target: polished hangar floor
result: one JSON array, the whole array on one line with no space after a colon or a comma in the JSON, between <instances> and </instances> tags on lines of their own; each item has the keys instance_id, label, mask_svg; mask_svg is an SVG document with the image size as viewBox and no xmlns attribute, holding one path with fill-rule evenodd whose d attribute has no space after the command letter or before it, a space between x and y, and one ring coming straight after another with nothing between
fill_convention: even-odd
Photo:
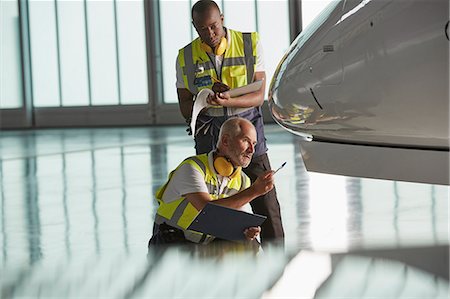
<instances>
[{"instance_id":1,"label":"polished hangar floor","mask_svg":"<svg viewBox=\"0 0 450 299\"><path fill-rule=\"evenodd\" d=\"M189 254L175 247L157 256L147 256L147 242L150 236L156 204L152 194L166 179L169 171L188 155L194 154L193 141L182 126L124 128L50 129L0 132L0 181L1 227L0 280L2 298L34 297L189 298L333 298L339 297L354 298L448 298L448 208L449 188L444 186L348 177L305 172L297 137L272 124L266 126L269 155L274 169L286 161L286 166L275 176L286 236L286 249L275 246L266 249L255 258L247 253L203 256Z\"/></svg>"}]
</instances>

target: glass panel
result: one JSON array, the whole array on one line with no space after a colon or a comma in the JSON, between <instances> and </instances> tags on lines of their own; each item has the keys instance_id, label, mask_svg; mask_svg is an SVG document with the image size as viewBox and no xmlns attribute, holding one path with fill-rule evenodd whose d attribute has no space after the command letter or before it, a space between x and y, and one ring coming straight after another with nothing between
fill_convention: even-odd
<instances>
[{"instance_id":1,"label":"glass panel","mask_svg":"<svg viewBox=\"0 0 450 299\"><path fill-rule=\"evenodd\" d=\"M364 239L368 245L381 244L394 240L396 244L407 245L415 245L419 241L425 241L431 244L447 243L448 238L448 187L416 183L376 180L363 180L362 197L363 215L361 216L362 222L362 231ZM390 221L379 221L383 215L392 215ZM380 198L385 199L380 202Z\"/></svg>"},{"instance_id":2,"label":"glass panel","mask_svg":"<svg viewBox=\"0 0 450 299\"><path fill-rule=\"evenodd\" d=\"M328 248L335 250L348 250L348 237L347 222L349 213L348 209L345 177L311 172L309 174L310 180L309 185L311 226L310 224L311 245L313 249ZM323 186L327 186L325 189Z\"/></svg>"},{"instance_id":3,"label":"glass panel","mask_svg":"<svg viewBox=\"0 0 450 299\"><path fill-rule=\"evenodd\" d=\"M164 103L178 103L175 83L176 81L176 73L175 69L178 50L188 44L191 40L191 30L194 30L191 24L191 10L190 1L167 1L161 0L160 3L161 40L162 46L163 84L164 88ZM197 36L196 31L193 36Z\"/></svg>"},{"instance_id":4,"label":"glass panel","mask_svg":"<svg viewBox=\"0 0 450 299\"><path fill-rule=\"evenodd\" d=\"M322 24L333 11L337 5L339 5L341 2L337 0L329 1L329 5L328 5L317 13L315 17L306 26L304 25L302 31L296 38L292 43L289 50L290 52L290 57L302 48L302 47Z\"/></svg>"},{"instance_id":5,"label":"glass panel","mask_svg":"<svg viewBox=\"0 0 450 299\"><path fill-rule=\"evenodd\" d=\"M15 159L0 161L0 172L1 184L0 189L1 203L1 207L0 211L1 215L2 234L2 264L14 262L19 264L21 262L28 262L30 257L30 251L28 236L28 229L26 203L28 194L26 166L23 160Z\"/></svg>"},{"instance_id":6,"label":"glass panel","mask_svg":"<svg viewBox=\"0 0 450 299\"><path fill-rule=\"evenodd\" d=\"M401 241L407 241L411 238L425 240L429 239L430 243L437 243L446 239L441 236L448 236L448 232L441 229L445 226L438 226L437 223L445 223L439 221L447 215L447 203L444 186L398 182L394 182L394 191L397 197L396 207L399 212L399 224L396 226L400 232ZM420 223L421 224L412 226L411 223ZM424 199L432 199L427 201L424 204Z\"/></svg>"},{"instance_id":7,"label":"glass panel","mask_svg":"<svg viewBox=\"0 0 450 299\"><path fill-rule=\"evenodd\" d=\"M62 102L63 106L85 106L89 105L89 94L87 60L86 43L85 26L84 3L81 1L64 1L58 0L58 19L60 47Z\"/></svg>"},{"instance_id":8,"label":"glass panel","mask_svg":"<svg viewBox=\"0 0 450 299\"><path fill-rule=\"evenodd\" d=\"M299 211L304 211L301 206L301 201L297 199L299 198L298 189L294 188L298 179L298 176L290 175L296 171L296 163L290 163L295 160L296 155L294 145L287 143L271 143L269 149L268 153L272 169L276 169L285 162L287 162L284 168L278 172L275 177L277 197L282 204L280 204L281 214L286 237L285 240L285 244L294 244L302 240L298 240L304 236L304 235L297 233L303 218L298 215ZM275 153L277 153L284 153L281 155Z\"/></svg>"},{"instance_id":9,"label":"glass panel","mask_svg":"<svg viewBox=\"0 0 450 299\"><path fill-rule=\"evenodd\" d=\"M58 69L57 57L58 59L56 34L55 9L54 2L50 1L41 1L35 0L29 2L29 19L31 52L33 91L34 106L39 107L60 106L59 88Z\"/></svg>"},{"instance_id":10,"label":"glass panel","mask_svg":"<svg viewBox=\"0 0 450 299\"><path fill-rule=\"evenodd\" d=\"M115 239L118 239L117 233L121 233L123 229L123 224L121 208L122 206L121 193L115 189L120 188L121 180L120 172L121 164L121 156L117 147L112 149L102 149L94 151L95 167L95 208L95 212L97 216L97 222L95 228L96 237L99 241L101 251L103 251L108 247L112 247Z\"/></svg>"},{"instance_id":11,"label":"glass panel","mask_svg":"<svg viewBox=\"0 0 450 299\"><path fill-rule=\"evenodd\" d=\"M290 42L289 33L289 22L288 1L286 0L280 1L258 1L258 30L260 34L261 44L263 48L266 76L266 97L267 99L268 87L276 67L289 46ZM275 22L272 20L278 20Z\"/></svg>"},{"instance_id":12,"label":"glass panel","mask_svg":"<svg viewBox=\"0 0 450 299\"><path fill-rule=\"evenodd\" d=\"M153 217L156 212L157 206L157 202L154 198L149 182L153 181L152 173L151 169L152 165L150 158L151 154L150 146L146 145L126 146L122 150L123 159L121 164L123 199L123 219L125 232L124 237L125 244L131 248L139 248L143 238L150 237L148 234L148 228L153 228ZM125 139L123 142L126 143Z\"/></svg>"},{"instance_id":13,"label":"glass panel","mask_svg":"<svg viewBox=\"0 0 450 299\"><path fill-rule=\"evenodd\" d=\"M94 229L96 216L93 212L93 192L95 185L95 181L93 172L95 168L95 164L91 151L81 151L65 154L64 162L64 173L65 189L64 202L67 207L67 213L68 217L66 225L67 229L66 233L69 239L68 244L69 250L77 244L82 244L82 251L73 252L73 254L94 253L96 246Z\"/></svg>"},{"instance_id":14,"label":"glass panel","mask_svg":"<svg viewBox=\"0 0 450 299\"><path fill-rule=\"evenodd\" d=\"M20 49L19 18L17 1L2 1L0 5L1 6L0 13L1 24L0 27L0 40L1 48L0 63L1 67L0 82L0 108L17 108L22 107L23 103L22 98L23 97L21 84L22 84L21 72Z\"/></svg>"},{"instance_id":15,"label":"glass panel","mask_svg":"<svg viewBox=\"0 0 450 299\"><path fill-rule=\"evenodd\" d=\"M92 105L110 105L119 103L118 93L116 44L115 33L114 7L112 1L87 1L87 8L89 51L91 87L92 93Z\"/></svg>"},{"instance_id":16,"label":"glass panel","mask_svg":"<svg viewBox=\"0 0 450 299\"><path fill-rule=\"evenodd\" d=\"M192 145L168 144L167 147L167 171L168 173L176 168L185 158L195 154L195 150Z\"/></svg>"},{"instance_id":17,"label":"glass panel","mask_svg":"<svg viewBox=\"0 0 450 299\"><path fill-rule=\"evenodd\" d=\"M432 199L430 210L432 219L432 230L433 238L437 243L444 244L448 243L449 229L449 218L448 214L449 210L449 191L448 186L442 186L432 185L430 191Z\"/></svg>"},{"instance_id":18,"label":"glass panel","mask_svg":"<svg viewBox=\"0 0 450 299\"><path fill-rule=\"evenodd\" d=\"M256 31L256 22L255 5L254 1L224 1L224 7L223 11L224 19L225 26L226 26L232 29L244 32L249 32Z\"/></svg>"},{"instance_id":19,"label":"glass panel","mask_svg":"<svg viewBox=\"0 0 450 299\"><path fill-rule=\"evenodd\" d=\"M307 27L320 12L330 3L334 1L335 0L321 0L319 1L302 1L302 23L303 29Z\"/></svg>"},{"instance_id":20,"label":"glass panel","mask_svg":"<svg viewBox=\"0 0 450 299\"><path fill-rule=\"evenodd\" d=\"M40 222L39 221L42 247L41 250L43 256L47 257L51 257L57 260L64 255L65 249L64 239L65 241L65 226L59 224L65 223L63 199L59 194L63 194L63 185L62 167L63 163L61 155L52 155L50 156L41 156L37 158L37 170L36 177L41 179L37 180L37 184L39 192L39 206L38 210Z\"/></svg>"},{"instance_id":21,"label":"glass panel","mask_svg":"<svg viewBox=\"0 0 450 299\"><path fill-rule=\"evenodd\" d=\"M117 15L118 37L120 64L120 83L122 104L144 104L148 102L147 79L147 61L146 54L144 8L143 1L117 1Z\"/></svg>"},{"instance_id":22,"label":"glass panel","mask_svg":"<svg viewBox=\"0 0 450 299\"><path fill-rule=\"evenodd\" d=\"M361 233L368 246L372 242L379 242L383 238L387 238L391 240L396 240L399 232L392 227L396 228L395 223L396 223L395 218L398 218L398 211L394 210L396 200L394 194L391 181L383 180L361 180L361 201L363 215L361 216L362 222L361 229ZM377 221L381 215L385 215L387 221ZM383 199L381 202L380 197L381 195ZM391 214L395 217L390 218ZM371 236L369 238L365 236Z\"/></svg>"}]
</instances>

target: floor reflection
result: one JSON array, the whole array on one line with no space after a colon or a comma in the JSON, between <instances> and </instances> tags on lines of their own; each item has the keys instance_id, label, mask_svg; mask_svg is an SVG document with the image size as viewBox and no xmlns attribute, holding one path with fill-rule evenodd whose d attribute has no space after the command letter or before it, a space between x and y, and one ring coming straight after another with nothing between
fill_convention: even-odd
<instances>
[{"instance_id":1,"label":"floor reflection","mask_svg":"<svg viewBox=\"0 0 450 299\"><path fill-rule=\"evenodd\" d=\"M29 131L4 131L0 137L0 187L1 227L0 242L2 246L0 269L16 273L7 281L19 282L13 278L31 275L28 268L58 261L60 268L65 261L70 269L73 260L88 262L100 260L118 252L131 260L145 258L147 251L146 245L151 233L156 204L152 194L166 179L168 172L187 156L194 154L192 137L186 136L183 127L165 127L135 128L62 129ZM444 186L347 177L305 172L296 137L271 124L266 127L270 158L273 169L286 162L286 166L277 173L276 181L286 235L286 254L278 266L283 267L302 250L335 253L383 248L433 247L448 244L448 206L449 188ZM271 284L254 283L263 288L270 288ZM99 276L110 275L100 269ZM126 265L110 265L119 269ZM272 256L264 262L271 263ZM6 283L2 281L2 293ZM244 263L248 268L253 263Z\"/></svg>"}]
</instances>

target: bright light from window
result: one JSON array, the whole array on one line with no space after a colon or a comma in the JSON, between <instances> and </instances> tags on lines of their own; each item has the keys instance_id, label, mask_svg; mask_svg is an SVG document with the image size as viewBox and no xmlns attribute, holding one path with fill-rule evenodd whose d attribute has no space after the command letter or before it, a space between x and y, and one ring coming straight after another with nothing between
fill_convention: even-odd
<instances>
[{"instance_id":1,"label":"bright light from window","mask_svg":"<svg viewBox=\"0 0 450 299\"><path fill-rule=\"evenodd\" d=\"M348 247L347 227L348 209L345 177L339 176L315 173L310 173L310 183L309 188L310 198L310 213L311 221L310 232L312 248L318 250L342 250Z\"/></svg>"},{"instance_id":2,"label":"bright light from window","mask_svg":"<svg viewBox=\"0 0 450 299\"><path fill-rule=\"evenodd\" d=\"M302 3L302 25L303 29L307 27L312 21L329 3L333 2L333 0L303 0Z\"/></svg>"},{"instance_id":3,"label":"bright light from window","mask_svg":"<svg viewBox=\"0 0 450 299\"><path fill-rule=\"evenodd\" d=\"M17 108L22 106L21 72L20 70L21 64L20 59L20 55L19 24L18 7L16 1L1 1L0 18L0 44L1 42L0 59L1 70L0 77L0 108Z\"/></svg>"}]
</instances>

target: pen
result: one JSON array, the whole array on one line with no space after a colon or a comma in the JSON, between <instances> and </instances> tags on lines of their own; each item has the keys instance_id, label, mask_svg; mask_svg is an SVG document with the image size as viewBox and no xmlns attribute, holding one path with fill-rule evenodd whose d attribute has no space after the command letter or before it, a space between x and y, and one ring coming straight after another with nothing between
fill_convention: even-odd
<instances>
[{"instance_id":1,"label":"pen","mask_svg":"<svg viewBox=\"0 0 450 299\"><path fill-rule=\"evenodd\" d=\"M280 167L273 172L273 176L275 174L285 166L287 162L284 162Z\"/></svg>"}]
</instances>

